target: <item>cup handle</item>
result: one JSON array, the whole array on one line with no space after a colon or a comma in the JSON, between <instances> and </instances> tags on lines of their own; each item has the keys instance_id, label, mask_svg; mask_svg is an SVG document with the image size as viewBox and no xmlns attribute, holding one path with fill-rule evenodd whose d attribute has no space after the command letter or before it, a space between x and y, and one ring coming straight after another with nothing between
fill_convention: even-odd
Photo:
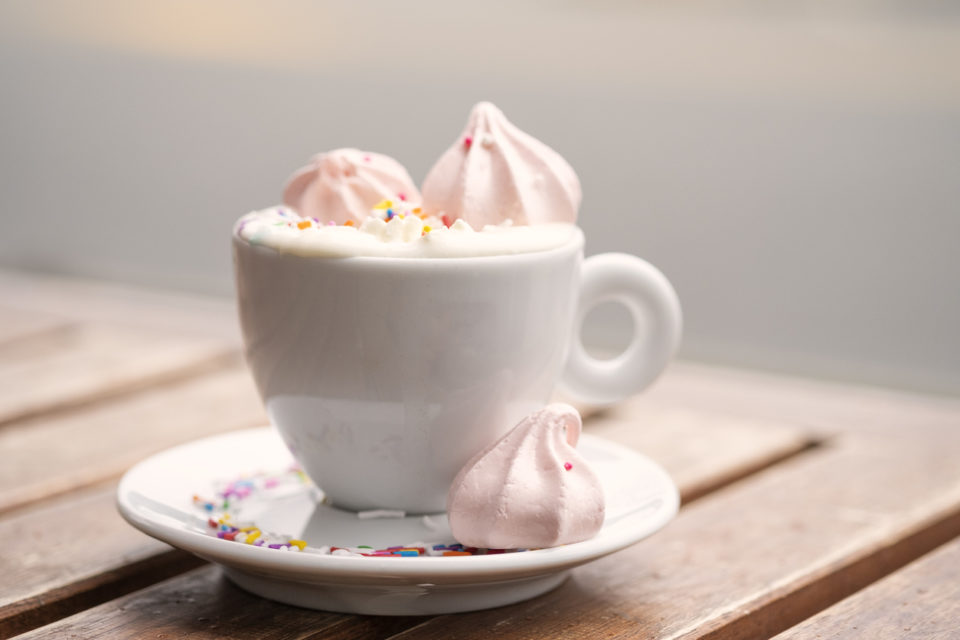
<instances>
[{"instance_id":1,"label":"cup handle","mask_svg":"<svg viewBox=\"0 0 960 640\"><path fill-rule=\"evenodd\" d=\"M663 274L648 262L631 255L616 253L607 253L590 257L582 263L580 297L568 359L560 383L560 392L574 400L596 406L609 406L649 386L663 370L678 348L682 327L682 317L678 298L672 286ZM582 324L589 310L604 302L618 302L628 309L634 319L634 332L630 344L621 354L610 360L599 360L588 355L580 338Z\"/></svg>"}]
</instances>

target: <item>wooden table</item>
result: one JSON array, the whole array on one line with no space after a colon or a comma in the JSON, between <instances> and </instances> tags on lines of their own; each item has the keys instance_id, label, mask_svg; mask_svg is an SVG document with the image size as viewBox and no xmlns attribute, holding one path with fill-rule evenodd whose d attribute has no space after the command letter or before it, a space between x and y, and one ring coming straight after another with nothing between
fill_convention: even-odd
<instances>
[{"instance_id":1,"label":"wooden table","mask_svg":"<svg viewBox=\"0 0 960 640\"><path fill-rule=\"evenodd\" d=\"M0 273L0 637L51 638L73 637L424 638L960 638L960 401L676 362L651 391L587 421L586 430L637 448L662 463L681 487L684 505L677 519L652 538L578 569L557 591L525 603L477 613L434 617L377 618L317 612L276 604L251 596L226 582L216 567L141 534L122 521L113 506L117 479L127 467L151 453L205 435L263 424L266 420L242 360L232 306L228 302L146 292L109 285Z\"/></svg>"}]
</instances>

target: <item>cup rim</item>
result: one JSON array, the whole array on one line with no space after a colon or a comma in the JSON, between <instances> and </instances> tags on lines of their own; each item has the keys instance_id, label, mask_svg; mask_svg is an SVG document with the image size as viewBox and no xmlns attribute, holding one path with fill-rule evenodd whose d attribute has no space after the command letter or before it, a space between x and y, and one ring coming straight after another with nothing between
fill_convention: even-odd
<instances>
[{"instance_id":1,"label":"cup rim","mask_svg":"<svg viewBox=\"0 0 960 640\"><path fill-rule=\"evenodd\" d=\"M342 265L418 266L422 267L446 264L461 266L475 266L498 264L506 262L520 262L539 261L581 250L586 242L582 229L574 224L570 239L558 246L543 250L475 256L446 257L426 256L422 257L400 256L311 256L287 252L262 244L253 244L235 232L232 235L233 244L245 247L250 250L271 254L280 257L308 262Z\"/></svg>"}]
</instances>

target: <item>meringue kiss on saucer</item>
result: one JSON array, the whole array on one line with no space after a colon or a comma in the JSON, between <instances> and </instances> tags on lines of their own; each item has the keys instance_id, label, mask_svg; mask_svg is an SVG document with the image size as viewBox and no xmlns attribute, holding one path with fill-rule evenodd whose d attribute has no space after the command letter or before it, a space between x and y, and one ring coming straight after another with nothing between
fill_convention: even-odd
<instances>
[{"instance_id":1,"label":"meringue kiss on saucer","mask_svg":"<svg viewBox=\"0 0 960 640\"><path fill-rule=\"evenodd\" d=\"M448 516L453 536L460 543L469 546L501 549L553 547L592 538L602 527L605 513L605 502L600 480L575 448L581 432L581 417L573 407L563 404L552 404L526 418L504 437L472 458L457 475L448 494Z\"/></svg>"}]
</instances>

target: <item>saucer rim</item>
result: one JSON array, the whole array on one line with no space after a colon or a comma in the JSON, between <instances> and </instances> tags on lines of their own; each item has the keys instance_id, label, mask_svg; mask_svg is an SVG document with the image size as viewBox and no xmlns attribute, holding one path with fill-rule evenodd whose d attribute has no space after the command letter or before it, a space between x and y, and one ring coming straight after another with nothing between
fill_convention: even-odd
<instances>
[{"instance_id":1,"label":"saucer rim","mask_svg":"<svg viewBox=\"0 0 960 640\"><path fill-rule=\"evenodd\" d=\"M379 558L367 558L301 553L284 553L216 538L199 531L178 527L148 516L130 501L131 494L144 492L134 490L143 474L188 449L214 445L222 450L226 443L240 439L260 438L267 434L279 438L272 426L262 426L209 436L178 445L152 455L130 468L119 481L116 501L119 513L129 524L148 535L217 564L243 571L267 572L271 575L318 583L347 581L383 583L385 578L396 584L430 581L471 583L487 579L519 579L561 571L587 563L628 547L662 529L678 512L680 499L676 486L659 464L629 447L589 433L582 434L581 443L607 450L620 457L633 457L649 472L658 477L658 489L643 505L659 499L662 503L640 529L620 531L603 538L603 530L618 523L604 524L597 536L587 540L551 548L514 553L472 556Z\"/></svg>"}]
</instances>

